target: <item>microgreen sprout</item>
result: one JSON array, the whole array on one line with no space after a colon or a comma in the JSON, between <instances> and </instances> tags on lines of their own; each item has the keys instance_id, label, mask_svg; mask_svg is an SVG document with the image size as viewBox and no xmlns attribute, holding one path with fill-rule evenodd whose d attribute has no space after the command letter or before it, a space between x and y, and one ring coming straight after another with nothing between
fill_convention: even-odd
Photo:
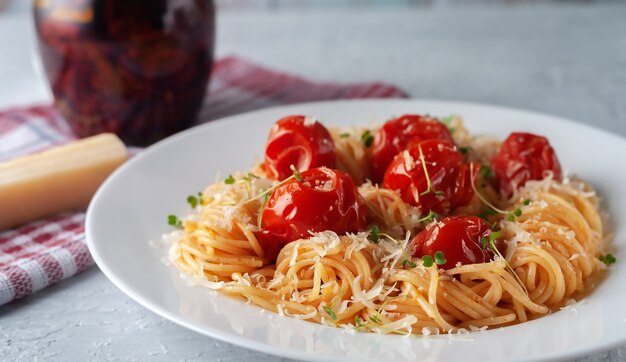
<instances>
[{"instance_id":1,"label":"microgreen sprout","mask_svg":"<svg viewBox=\"0 0 626 362\"><path fill-rule=\"evenodd\" d=\"M423 257L422 255L423 266L429 268L427 267L431 267L433 264L433 260L432 256L428 255L424 255Z\"/></svg>"},{"instance_id":2,"label":"microgreen sprout","mask_svg":"<svg viewBox=\"0 0 626 362\"><path fill-rule=\"evenodd\" d=\"M459 152L464 155L468 154L469 150L469 148L467 147L459 147Z\"/></svg>"},{"instance_id":3,"label":"microgreen sprout","mask_svg":"<svg viewBox=\"0 0 626 362\"><path fill-rule=\"evenodd\" d=\"M485 204L492 210L496 212L507 216L507 221L511 221L513 220L509 220L509 215L513 217L514 217L514 214L500 209L495 206L487 200L480 193L477 189L475 185L474 178L472 177L471 176L470 181L472 189L481 201ZM473 174L474 170L474 164L470 162L470 174ZM521 209L520 211L520 216L521 214Z\"/></svg>"},{"instance_id":4,"label":"microgreen sprout","mask_svg":"<svg viewBox=\"0 0 626 362\"><path fill-rule=\"evenodd\" d=\"M350 137L350 133L345 132L340 134L340 138L346 138Z\"/></svg>"},{"instance_id":5,"label":"microgreen sprout","mask_svg":"<svg viewBox=\"0 0 626 362\"><path fill-rule=\"evenodd\" d=\"M260 177L251 172L247 172L249 173L241 179L245 181L246 182L252 182L253 179L259 179Z\"/></svg>"},{"instance_id":6,"label":"microgreen sprout","mask_svg":"<svg viewBox=\"0 0 626 362\"><path fill-rule=\"evenodd\" d=\"M225 180L224 183L230 185L234 184L235 183L235 179L232 175L231 173Z\"/></svg>"},{"instance_id":7,"label":"microgreen sprout","mask_svg":"<svg viewBox=\"0 0 626 362\"><path fill-rule=\"evenodd\" d=\"M404 268L407 264L410 268L415 268L416 266L416 264L410 260L408 259L404 259L403 263L402 261L402 265Z\"/></svg>"},{"instance_id":8,"label":"microgreen sprout","mask_svg":"<svg viewBox=\"0 0 626 362\"><path fill-rule=\"evenodd\" d=\"M486 204L490 209L485 210L492 210L488 212L496 212L505 215L505 219L511 222L515 220L515 217L518 217L522 215L522 211L520 207L517 208L511 212L504 211L496 207L483 197L477 189L475 185L474 178L470 178L471 184L472 189L482 202ZM494 176L491 170L488 166L481 165L479 172L486 178ZM530 199L526 199L522 201L524 205L530 205ZM474 164L472 162L470 165L470 173L473 174L473 168ZM494 215L491 213L484 216L483 215L479 216L485 219L487 215ZM482 171L487 169L490 171Z\"/></svg>"},{"instance_id":9,"label":"microgreen sprout","mask_svg":"<svg viewBox=\"0 0 626 362\"><path fill-rule=\"evenodd\" d=\"M427 169L426 164L425 158L422 150L421 145L418 145L418 149L421 163L423 168L427 184L427 188L424 192L420 193L420 197L428 194L432 192L435 192L433 193L438 196L443 194L444 193L440 191L436 191L432 190L432 186L429 173Z\"/></svg>"},{"instance_id":10,"label":"microgreen sprout","mask_svg":"<svg viewBox=\"0 0 626 362\"><path fill-rule=\"evenodd\" d=\"M379 227L375 224L371 227L370 231L370 235L368 237L369 240L375 243L378 243L380 238L380 231Z\"/></svg>"},{"instance_id":11,"label":"microgreen sprout","mask_svg":"<svg viewBox=\"0 0 626 362\"><path fill-rule=\"evenodd\" d=\"M502 232L500 231L492 231L488 237L483 237L481 240L481 247L484 249L486 249L490 244L494 242L500 237Z\"/></svg>"},{"instance_id":12,"label":"microgreen sprout","mask_svg":"<svg viewBox=\"0 0 626 362\"><path fill-rule=\"evenodd\" d=\"M172 214L167 216L168 224L175 227L180 228L182 227L182 221L175 215Z\"/></svg>"},{"instance_id":13,"label":"microgreen sprout","mask_svg":"<svg viewBox=\"0 0 626 362\"><path fill-rule=\"evenodd\" d=\"M433 211L431 209L428 214L425 216L417 220L420 222L424 223L434 221L438 219L439 217L439 215Z\"/></svg>"},{"instance_id":14,"label":"microgreen sprout","mask_svg":"<svg viewBox=\"0 0 626 362\"><path fill-rule=\"evenodd\" d=\"M505 267L518 283L527 296L529 293L525 285L509 263L504 257L498 249L495 244L496 240L501 237L503 231L499 230L500 231L492 231L488 238L484 236L481 240L481 247L484 249L490 248L499 258L505 262Z\"/></svg>"},{"instance_id":15,"label":"microgreen sprout","mask_svg":"<svg viewBox=\"0 0 626 362\"><path fill-rule=\"evenodd\" d=\"M293 177L295 177L295 179L301 182L303 181L303 180L300 173L292 163L290 166L290 168L293 173Z\"/></svg>"},{"instance_id":16,"label":"microgreen sprout","mask_svg":"<svg viewBox=\"0 0 626 362\"><path fill-rule=\"evenodd\" d=\"M330 316L332 320L337 320L337 316L333 310L332 311L331 307L326 306L322 306L323 310Z\"/></svg>"},{"instance_id":17,"label":"microgreen sprout","mask_svg":"<svg viewBox=\"0 0 626 362\"><path fill-rule=\"evenodd\" d=\"M370 131L371 130L366 130L362 133L361 138L365 146L368 148L371 146L374 140L374 138Z\"/></svg>"},{"instance_id":18,"label":"microgreen sprout","mask_svg":"<svg viewBox=\"0 0 626 362\"><path fill-rule=\"evenodd\" d=\"M379 318L377 317L379 316L374 315L370 317L370 320L375 323L378 324L382 323L381 322Z\"/></svg>"},{"instance_id":19,"label":"microgreen sprout","mask_svg":"<svg viewBox=\"0 0 626 362\"><path fill-rule=\"evenodd\" d=\"M599 260L603 262L606 266L608 266L615 263L616 262L616 258L611 254L609 252L609 254L598 256Z\"/></svg>"},{"instance_id":20,"label":"microgreen sprout","mask_svg":"<svg viewBox=\"0 0 626 362\"><path fill-rule=\"evenodd\" d=\"M500 237L501 237L502 232L500 231L493 231L489 236L489 242L494 242Z\"/></svg>"},{"instance_id":21,"label":"microgreen sprout","mask_svg":"<svg viewBox=\"0 0 626 362\"><path fill-rule=\"evenodd\" d=\"M364 325L363 320L360 316L355 316L355 328L360 328L365 327L365 323Z\"/></svg>"},{"instance_id":22,"label":"microgreen sprout","mask_svg":"<svg viewBox=\"0 0 626 362\"><path fill-rule=\"evenodd\" d=\"M244 204L258 199L262 197L267 197L267 195L271 195L272 192L278 187L295 178L297 179L295 174L293 174L293 175L287 178L286 178L277 184L271 187L266 190L263 190L258 194L256 196L249 199L242 203ZM298 175L299 177L299 172Z\"/></svg>"},{"instance_id":23,"label":"microgreen sprout","mask_svg":"<svg viewBox=\"0 0 626 362\"><path fill-rule=\"evenodd\" d=\"M507 213L506 218L506 220L511 222L515 220L515 217L518 217L522 215L522 211L521 211L520 207L518 207L512 212Z\"/></svg>"},{"instance_id":24,"label":"microgreen sprout","mask_svg":"<svg viewBox=\"0 0 626 362\"><path fill-rule=\"evenodd\" d=\"M443 252L441 251L437 251L434 255L434 260L437 265L442 265L446 264L447 261Z\"/></svg>"},{"instance_id":25,"label":"microgreen sprout","mask_svg":"<svg viewBox=\"0 0 626 362\"><path fill-rule=\"evenodd\" d=\"M196 207L199 203L199 199L195 196L193 195L189 195L186 200L190 204L191 208L196 208Z\"/></svg>"}]
</instances>

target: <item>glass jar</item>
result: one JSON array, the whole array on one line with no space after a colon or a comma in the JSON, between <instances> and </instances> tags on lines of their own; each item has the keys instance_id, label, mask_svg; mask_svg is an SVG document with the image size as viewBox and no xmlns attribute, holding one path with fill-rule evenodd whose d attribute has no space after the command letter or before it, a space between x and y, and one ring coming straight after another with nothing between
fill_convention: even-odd
<instances>
[{"instance_id":1,"label":"glass jar","mask_svg":"<svg viewBox=\"0 0 626 362\"><path fill-rule=\"evenodd\" d=\"M215 24L214 6L212 0L35 0L33 8L42 62L58 109L79 137L105 132L117 133L128 144L145 145L193 125L205 97L213 60Z\"/></svg>"}]
</instances>

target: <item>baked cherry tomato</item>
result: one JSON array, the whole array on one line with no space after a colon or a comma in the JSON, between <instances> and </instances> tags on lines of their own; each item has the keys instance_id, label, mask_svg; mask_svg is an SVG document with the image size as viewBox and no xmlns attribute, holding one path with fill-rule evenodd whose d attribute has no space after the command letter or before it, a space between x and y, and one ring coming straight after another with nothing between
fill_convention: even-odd
<instances>
[{"instance_id":1,"label":"baked cherry tomato","mask_svg":"<svg viewBox=\"0 0 626 362\"><path fill-rule=\"evenodd\" d=\"M274 258L285 244L294 240L309 237L311 232L318 232L330 230L340 234L364 230L366 225L366 211L355 184L348 174L341 171L323 167L307 170L300 174L301 180L294 178L287 181L275 189L268 200L262 212L261 232L255 233L268 256Z\"/></svg>"},{"instance_id":2,"label":"baked cherry tomato","mask_svg":"<svg viewBox=\"0 0 626 362\"><path fill-rule=\"evenodd\" d=\"M314 118L301 115L294 115L281 118L272 128L267 143L265 153L265 162L263 166L270 178L282 180L292 175L291 165L295 166L298 171L302 172L312 168L324 166L334 169L336 160L334 143L330 134L326 128Z\"/></svg>"},{"instance_id":3,"label":"baked cherry tomato","mask_svg":"<svg viewBox=\"0 0 626 362\"><path fill-rule=\"evenodd\" d=\"M379 182L383 179L384 173L396 154L404 150L412 143L432 139L439 139L453 143L452 137L447 127L442 123L436 119L418 115L405 115L388 121L376 132L372 146L371 151L373 175L373 181Z\"/></svg>"},{"instance_id":4,"label":"baked cherry tomato","mask_svg":"<svg viewBox=\"0 0 626 362\"><path fill-rule=\"evenodd\" d=\"M544 178L547 170L552 172L555 179L561 179L561 169L560 164L553 149L545 137L540 136L528 133L511 133L503 143L500 148L497 154L492 158L491 163L495 176L495 182L501 193L507 197L510 197L516 189L522 186L529 180L540 180Z\"/></svg>"},{"instance_id":5,"label":"baked cherry tomato","mask_svg":"<svg viewBox=\"0 0 626 362\"><path fill-rule=\"evenodd\" d=\"M423 214L433 211L439 213L447 214L453 208L467 205L470 201L474 194L471 185L471 177L476 177L478 170L477 166L472 167L474 175L470 174L470 166L463 163L463 156L456 149L454 145L446 141L438 140L427 140L412 146L396 155L384 175L383 186L385 188L399 191L402 198L405 202L418 207ZM427 172L425 172L420 156L423 155Z\"/></svg>"},{"instance_id":6,"label":"baked cherry tomato","mask_svg":"<svg viewBox=\"0 0 626 362\"><path fill-rule=\"evenodd\" d=\"M427 255L434 257L435 253L440 251L444 253L446 263L438 267L446 269L454 268L457 263L466 264L483 263L493 259L493 251L481 248L481 242L482 238L489 237L491 230L489 226L483 219L473 216L450 216L444 218L428 227L417 234L412 243L415 247L414 256L421 257Z\"/></svg>"}]
</instances>

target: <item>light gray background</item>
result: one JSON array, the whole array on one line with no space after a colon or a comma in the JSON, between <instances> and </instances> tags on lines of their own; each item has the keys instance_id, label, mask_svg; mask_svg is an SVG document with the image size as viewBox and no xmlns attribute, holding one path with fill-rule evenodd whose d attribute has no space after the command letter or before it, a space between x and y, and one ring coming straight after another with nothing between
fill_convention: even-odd
<instances>
[{"instance_id":1,"label":"light gray background","mask_svg":"<svg viewBox=\"0 0 626 362\"><path fill-rule=\"evenodd\" d=\"M474 101L541 111L571 118L626 136L626 2L524 5L506 6L432 6L400 7L397 3L393 7L333 6L278 10L269 6L247 7L231 6L219 15L217 55L237 54L271 67L322 81L356 81L381 80L400 86L414 97ZM0 360L157 360L277 361L282 359L250 351L202 336L164 320L135 303L114 287L94 266L87 272L42 291L24 300L0 307ZM22 2L16 11L0 13L0 107L49 101L50 97L33 60L33 34L29 17ZM626 361L626 345L616 349L592 355L580 361Z\"/></svg>"}]
</instances>

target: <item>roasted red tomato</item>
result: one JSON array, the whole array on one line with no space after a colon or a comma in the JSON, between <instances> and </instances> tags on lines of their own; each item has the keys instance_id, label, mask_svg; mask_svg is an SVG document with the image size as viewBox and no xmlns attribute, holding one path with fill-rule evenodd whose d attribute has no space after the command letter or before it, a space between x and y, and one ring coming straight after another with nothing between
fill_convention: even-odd
<instances>
[{"instance_id":1,"label":"roasted red tomato","mask_svg":"<svg viewBox=\"0 0 626 362\"><path fill-rule=\"evenodd\" d=\"M484 236L488 238L491 232L489 225L481 218L473 216L451 216L442 219L416 235L412 242L416 249L413 255L419 257L427 255L433 257L439 250L445 254L446 263L438 267L445 269L454 268L457 263L466 264L483 263L493 259L493 252L490 250L486 250L481 247L481 241Z\"/></svg>"},{"instance_id":2,"label":"roasted red tomato","mask_svg":"<svg viewBox=\"0 0 626 362\"><path fill-rule=\"evenodd\" d=\"M387 168L392 161L395 155L404 150L412 143L432 139L439 139L453 143L452 137L447 127L436 119L418 115L403 115L403 116L387 121L378 131L375 135L371 150L373 174L373 181L377 182L381 181Z\"/></svg>"},{"instance_id":3,"label":"roasted red tomato","mask_svg":"<svg viewBox=\"0 0 626 362\"><path fill-rule=\"evenodd\" d=\"M314 118L301 115L292 115L280 119L271 130L266 147L264 167L270 178L281 180L293 175L289 165L294 165L298 171L302 172L312 168L325 166L331 168L335 168L335 145L329 132L323 125Z\"/></svg>"},{"instance_id":4,"label":"roasted red tomato","mask_svg":"<svg viewBox=\"0 0 626 362\"><path fill-rule=\"evenodd\" d=\"M315 232L330 230L340 234L364 230L366 225L366 212L353 180L345 172L322 167L308 170L301 173L301 180L293 178L276 188L268 200L262 213L262 231L255 233L269 257L274 258L283 246L289 242L310 236L310 231Z\"/></svg>"},{"instance_id":5,"label":"roasted red tomato","mask_svg":"<svg viewBox=\"0 0 626 362\"><path fill-rule=\"evenodd\" d=\"M553 149L545 137L540 136L528 133L511 133L501 146L498 152L491 161L491 166L493 169L497 186L502 194L509 197L513 194L516 189L522 186L529 180L540 180L544 178L547 171L552 171L555 179L561 179L561 169L560 164Z\"/></svg>"},{"instance_id":6,"label":"roasted red tomato","mask_svg":"<svg viewBox=\"0 0 626 362\"><path fill-rule=\"evenodd\" d=\"M423 214L431 211L447 214L452 208L468 205L473 195L473 190L471 186L471 177L477 177L478 167L473 167L474 174L470 175L470 166L463 163L463 157L456 149L454 145L446 141L438 140L427 140L412 146L396 155L386 171L382 187L399 191L404 201L419 208ZM421 160L422 154L425 162L425 168Z\"/></svg>"}]
</instances>

